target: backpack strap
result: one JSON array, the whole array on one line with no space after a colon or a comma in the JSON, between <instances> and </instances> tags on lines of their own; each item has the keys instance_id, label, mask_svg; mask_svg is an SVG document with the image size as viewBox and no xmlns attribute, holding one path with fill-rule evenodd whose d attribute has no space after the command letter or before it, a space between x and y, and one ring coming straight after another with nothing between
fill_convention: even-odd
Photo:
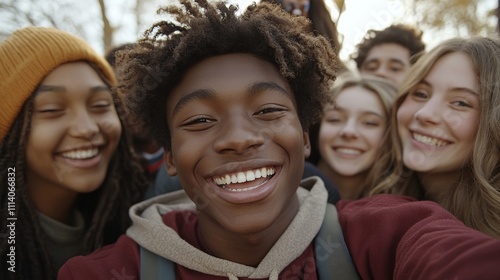
<instances>
[{"instance_id":1,"label":"backpack strap","mask_svg":"<svg viewBox=\"0 0 500 280\"><path fill-rule=\"evenodd\" d=\"M140 249L140 279L150 280L163 279L176 279L175 268L173 262L167 259L157 255L139 245Z\"/></svg>"},{"instance_id":2,"label":"backpack strap","mask_svg":"<svg viewBox=\"0 0 500 280\"><path fill-rule=\"evenodd\" d=\"M344 240L341 227L339 223L336 207L328 202L323 223L319 231L314 240L314 246L316 265L319 279L324 280L347 279L360 279L349 252L346 244Z\"/></svg>"}]
</instances>

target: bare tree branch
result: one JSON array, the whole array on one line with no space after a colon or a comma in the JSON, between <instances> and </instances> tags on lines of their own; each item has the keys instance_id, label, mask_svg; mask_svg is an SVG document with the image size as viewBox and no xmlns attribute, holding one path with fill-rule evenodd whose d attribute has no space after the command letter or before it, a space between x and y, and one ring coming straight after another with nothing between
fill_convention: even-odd
<instances>
[{"instance_id":1,"label":"bare tree branch","mask_svg":"<svg viewBox=\"0 0 500 280\"><path fill-rule=\"evenodd\" d=\"M112 48L113 41L113 37L114 29L111 25L110 22L107 17L106 12L106 6L104 2L104 0L98 0L101 13L101 17L103 24L103 33L102 38L105 51L107 51Z\"/></svg>"}]
</instances>

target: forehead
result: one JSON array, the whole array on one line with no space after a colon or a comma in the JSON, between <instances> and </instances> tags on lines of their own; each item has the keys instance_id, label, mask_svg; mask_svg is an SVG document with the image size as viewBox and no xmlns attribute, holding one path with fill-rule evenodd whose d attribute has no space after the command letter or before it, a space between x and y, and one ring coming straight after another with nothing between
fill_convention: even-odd
<instances>
[{"instance_id":1,"label":"forehead","mask_svg":"<svg viewBox=\"0 0 500 280\"><path fill-rule=\"evenodd\" d=\"M274 83L286 90L290 95L293 101L293 95L286 79L282 76L274 65L267 61L248 54L236 53L238 54L229 54L211 57L204 60L193 66L185 73L181 81L172 91L167 103L173 105L184 96L200 90L207 90L219 94L223 93L234 96L240 96L236 93L244 92L252 86L258 83Z\"/></svg>"},{"instance_id":2,"label":"forehead","mask_svg":"<svg viewBox=\"0 0 500 280\"><path fill-rule=\"evenodd\" d=\"M80 61L76 62L71 62L60 65L47 74L40 84L64 83L75 84L79 84L89 82L87 81L99 82L103 83L99 75L94 68L92 68L87 62Z\"/></svg>"},{"instance_id":3,"label":"forehead","mask_svg":"<svg viewBox=\"0 0 500 280\"><path fill-rule=\"evenodd\" d=\"M352 109L362 111L370 111L383 113L384 109L381 101L378 95L373 91L362 86L357 85L345 88L341 91L335 99L336 107L346 109Z\"/></svg>"},{"instance_id":4,"label":"forehead","mask_svg":"<svg viewBox=\"0 0 500 280\"><path fill-rule=\"evenodd\" d=\"M188 70L183 77L181 84L184 88L193 88L211 86L215 87L220 86L220 82L224 80L224 86L238 87L242 87L252 82L265 80L277 82L284 84L289 84L278 71L274 65L267 61L248 54L237 53L235 54L229 54L211 57L200 62Z\"/></svg>"},{"instance_id":5,"label":"forehead","mask_svg":"<svg viewBox=\"0 0 500 280\"><path fill-rule=\"evenodd\" d=\"M381 44L372 47L368 53L365 63L371 60L382 60L386 61L395 60L400 61L406 64L410 64L410 51L406 48L398 44L394 43L387 43Z\"/></svg>"},{"instance_id":6,"label":"forehead","mask_svg":"<svg viewBox=\"0 0 500 280\"><path fill-rule=\"evenodd\" d=\"M475 69L471 59L468 55L462 52L453 52L444 55L437 60L424 79L433 84L450 84L456 87L469 88L477 92L479 89L479 85L475 71Z\"/></svg>"}]
</instances>

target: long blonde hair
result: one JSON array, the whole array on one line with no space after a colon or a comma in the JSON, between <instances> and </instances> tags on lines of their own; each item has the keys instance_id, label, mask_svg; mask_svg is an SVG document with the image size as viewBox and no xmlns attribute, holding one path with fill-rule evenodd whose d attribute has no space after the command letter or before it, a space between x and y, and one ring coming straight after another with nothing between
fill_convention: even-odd
<instances>
[{"instance_id":1,"label":"long blonde hair","mask_svg":"<svg viewBox=\"0 0 500 280\"><path fill-rule=\"evenodd\" d=\"M462 52L469 56L473 64L479 85L480 111L480 120L473 151L472 159L469 165L465 167L462 173L460 182L444 200L438 202L468 226L500 239L500 75L500 39L491 37L474 37L469 39L459 38L451 39L443 42L428 53L423 55L410 70L409 74L399 91L391 117L393 124L397 123L396 118L397 110L411 89L425 77L440 58L447 54L455 52ZM409 195L421 199L425 198L423 189L418 183L414 172L404 166L402 158L402 148L396 125L392 125L391 130L391 137L393 145L391 153L391 160L392 171L383 181L373 188L370 194L387 193Z\"/></svg>"},{"instance_id":2,"label":"long blonde hair","mask_svg":"<svg viewBox=\"0 0 500 280\"><path fill-rule=\"evenodd\" d=\"M385 130L381 141L383 144L377 152L376 160L368 172L363 185L362 196L366 196L370 188L380 182L381 178L379 174L387 172L390 159L389 153L391 149L390 129L393 104L397 91L396 87L388 80L376 76L349 72L345 72L337 77L332 88L329 92L334 101L343 90L352 87L359 86L373 92L382 103L384 112L387 117L385 124ZM318 146L319 131L321 123L320 121L315 130L311 130L312 155L309 161L317 165L321 157Z\"/></svg>"}]
</instances>

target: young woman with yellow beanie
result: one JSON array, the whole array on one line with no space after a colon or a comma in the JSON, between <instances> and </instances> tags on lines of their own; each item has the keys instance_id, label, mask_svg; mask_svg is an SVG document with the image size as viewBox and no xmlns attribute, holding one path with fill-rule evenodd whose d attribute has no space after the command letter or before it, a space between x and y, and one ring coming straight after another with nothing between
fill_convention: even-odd
<instances>
[{"instance_id":1,"label":"young woman with yellow beanie","mask_svg":"<svg viewBox=\"0 0 500 280\"><path fill-rule=\"evenodd\" d=\"M111 243L129 226L128 208L140 199L146 183L137 160L133 154L125 130L121 97L113 88L117 82L112 69L103 57L99 56L86 42L68 33L52 28L28 27L15 32L0 45L0 183L0 205L1 221L8 226L2 226L0 245L0 258L2 265L0 279L55 279L58 268L70 257L90 252L103 245Z\"/></svg>"}]
</instances>

